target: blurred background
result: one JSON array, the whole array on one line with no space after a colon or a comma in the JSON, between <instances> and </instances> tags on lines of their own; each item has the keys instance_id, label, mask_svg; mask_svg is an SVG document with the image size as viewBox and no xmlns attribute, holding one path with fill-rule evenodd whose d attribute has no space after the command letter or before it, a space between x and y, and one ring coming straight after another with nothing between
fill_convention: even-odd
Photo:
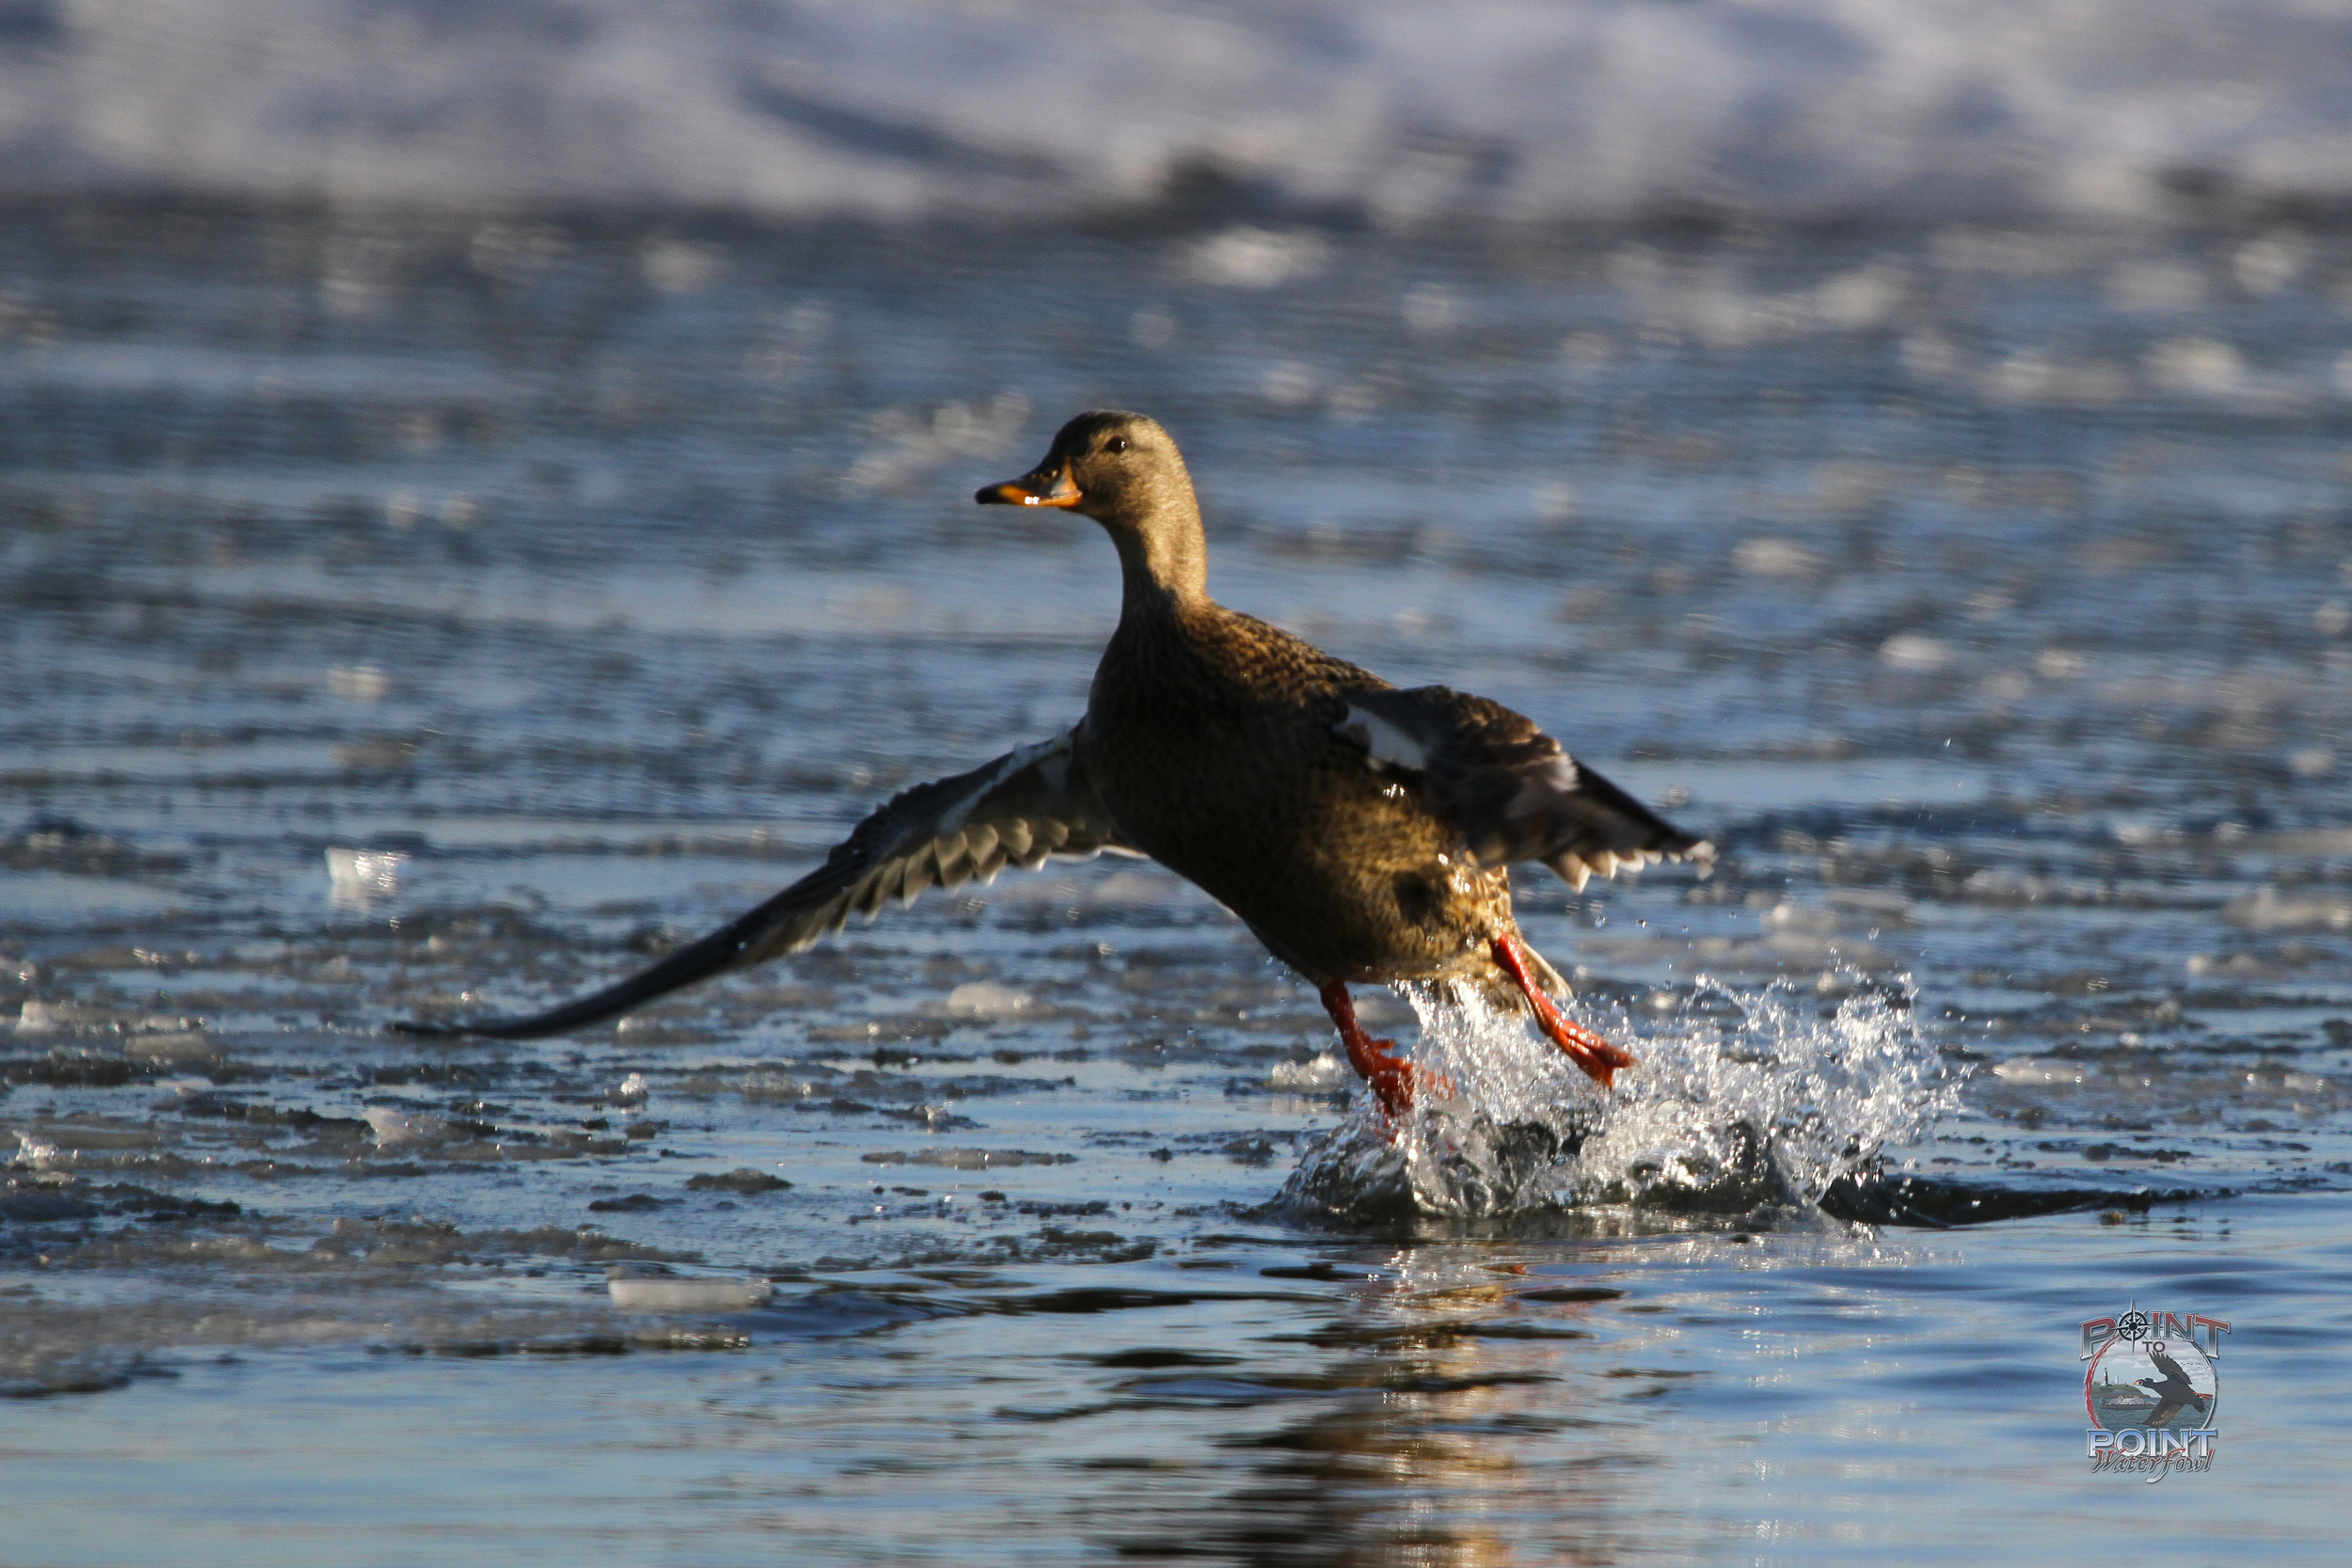
<instances>
[{"instance_id":1,"label":"blurred background","mask_svg":"<svg viewBox=\"0 0 2352 1568\"><path fill-rule=\"evenodd\" d=\"M2010 0L1783 0L1773 3L1385 4L787 3L783 0L9 0L0 22L7 185L15 192L163 192L257 199L732 211L769 218L984 216L999 222L1248 206L1389 230L1438 223L1752 219L1772 224L1993 219L2293 221L2342 213L2352 178L2342 71L2352 24L2341 5L2259 0L2214 10L2094 0L2056 8Z\"/></svg>"},{"instance_id":2,"label":"blurred background","mask_svg":"<svg viewBox=\"0 0 2352 1568\"><path fill-rule=\"evenodd\" d=\"M2214 1282L2267 1258L2250 1317L2341 1324L2352 991L2352 5L1643 0L1511 5L0 0L0 1125L19 1145L0 1210L9 1389L114 1388L156 1367L243 1465L317 1461L307 1380L331 1373L371 1445L458 1501L370 1514L396 1562L445 1514L607 1554L697 1522L718 1560L782 1520L810 1553L1025 1560L1045 1538L1253 1562L1547 1560L1565 1529L1597 1560L1686 1561L1767 1539L1814 1560L1958 1538L2029 1561L2141 1521L2036 1459L2069 1391L1975 1354L2025 1322L2106 1314L2152 1270ZM516 1010L616 974L797 877L891 790L971 766L1073 720L1117 603L1110 548L1086 521L972 507L972 489L1025 469L1070 413L1109 404L1159 417L1194 463L1219 596L1394 678L1489 693L1727 852L1720 871L1587 887L1521 879L1523 924L1656 1069L1557 1180L1580 1249L1375 1241L1264 1206L1346 1104L1314 1002L1206 900L1152 866L1065 867L942 898L576 1041L424 1048L378 1032L409 1011ZM98 1499L165 1465L186 1543L255 1560L315 1561L314 1518L238 1513L245 1480L141 1443L156 1406L122 1396L51 1426L43 1530L109 1561ZM1245 1361L1068 1363L1061 1296L1020 1328L1006 1282L1199 1297L1184 1259L1297 1292L1133 1329L1157 1354ZM769 1275L782 1306L709 1327L617 1320L601 1272L617 1260ZM421 1350L673 1349L658 1369L472 1384L348 1359L362 1343ZM2326 1556L2326 1507L2277 1510L2250 1490L2197 1516L2212 1541ZM564 1452L577 1483L475 1477L467 1454ZM1502 1268L1608 1276L1599 1295L1496 1296ZM1857 1482L1895 1429L1941 1490ZM2088 1533L1981 1506L1992 1465ZM1963 1256L1871 1227L2001 1218ZM2342 1369L2276 1341L2263 1365L2300 1400ZM593 1455L561 1446L626 1404L644 1431ZM1415 1339L1441 1296L1493 1321ZM1747 1469L1754 1421L1779 1421L1772 1468ZM2274 1450L2273 1489L2325 1485ZM960 1499L906 1504L927 1468Z\"/></svg>"}]
</instances>

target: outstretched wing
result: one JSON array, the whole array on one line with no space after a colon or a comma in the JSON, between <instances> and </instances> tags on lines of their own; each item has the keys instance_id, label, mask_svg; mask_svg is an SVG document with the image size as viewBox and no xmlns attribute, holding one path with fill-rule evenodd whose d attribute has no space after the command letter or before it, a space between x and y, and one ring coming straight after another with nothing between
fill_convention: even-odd
<instances>
[{"instance_id":1,"label":"outstretched wing","mask_svg":"<svg viewBox=\"0 0 2352 1568\"><path fill-rule=\"evenodd\" d=\"M968 772L907 789L864 820L818 868L738 920L604 990L536 1016L444 1024L395 1023L402 1033L441 1037L471 1035L512 1039L534 1038L585 1027L712 975L807 948L843 926L852 912L871 917L892 897L906 905L928 888L990 880L1008 864L1032 870L1052 858L1087 859L1104 851L1136 854L1121 838L1077 761L1074 729L1051 740L1021 749Z\"/></svg>"},{"instance_id":2,"label":"outstretched wing","mask_svg":"<svg viewBox=\"0 0 2352 1568\"><path fill-rule=\"evenodd\" d=\"M1714 847L1668 824L1603 777L1575 762L1558 743L1519 714L1483 697L1436 686L1406 689L1360 689L1344 692L1348 706L1337 733L1364 749L1370 767L1418 781L1426 802L1454 822L1479 863L1489 868L1518 861L1540 861L1581 890L1593 873L1606 876L1669 858L1712 861Z\"/></svg>"}]
</instances>

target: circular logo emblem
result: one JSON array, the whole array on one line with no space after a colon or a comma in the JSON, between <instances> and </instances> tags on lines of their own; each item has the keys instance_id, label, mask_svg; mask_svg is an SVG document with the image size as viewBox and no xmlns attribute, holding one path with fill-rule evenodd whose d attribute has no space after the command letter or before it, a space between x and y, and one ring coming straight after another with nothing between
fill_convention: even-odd
<instances>
[{"instance_id":1,"label":"circular logo emblem","mask_svg":"<svg viewBox=\"0 0 2352 1568\"><path fill-rule=\"evenodd\" d=\"M2117 1322L2117 1335L2095 1354L2086 1374L2085 1398L2091 1423L2097 1429L2115 1432L2137 1429L2198 1430L2214 1428L2217 1404L2217 1374L2210 1360L2191 1338L2148 1338L2149 1323L2145 1315L2132 1311Z\"/></svg>"}]
</instances>

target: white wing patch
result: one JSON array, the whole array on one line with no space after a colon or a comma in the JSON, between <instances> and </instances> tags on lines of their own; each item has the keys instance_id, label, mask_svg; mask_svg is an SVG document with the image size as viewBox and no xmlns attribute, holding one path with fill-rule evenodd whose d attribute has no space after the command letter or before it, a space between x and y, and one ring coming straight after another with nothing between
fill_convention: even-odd
<instances>
[{"instance_id":1,"label":"white wing patch","mask_svg":"<svg viewBox=\"0 0 2352 1568\"><path fill-rule=\"evenodd\" d=\"M1506 813L1513 816L1531 814L1540 810L1548 796L1570 794L1578 787L1580 777L1576 763L1563 752L1538 770L1532 770L1527 773Z\"/></svg>"},{"instance_id":2,"label":"white wing patch","mask_svg":"<svg viewBox=\"0 0 2352 1568\"><path fill-rule=\"evenodd\" d=\"M1392 769L1420 772L1427 768L1427 752L1422 744L1388 720L1351 705L1337 730L1341 736L1366 749L1368 766L1376 770Z\"/></svg>"},{"instance_id":3,"label":"white wing patch","mask_svg":"<svg viewBox=\"0 0 2352 1568\"><path fill-rule=\"evenodd\" d=\"M1584 769L1554 741L1500 705L1442 688L1368 692L1349 703L1334 733L1363 750L1368 767L1377 772L1415 775L1431 808L1453 818L1480 864L1491 867L1515 858L1540 861L1581 891L1594 875L1610 877L1671 859L1697 861L1704 876L1715 854L1711 845L1692 842L1598 774Z\"/></svg>"}]
</instances>

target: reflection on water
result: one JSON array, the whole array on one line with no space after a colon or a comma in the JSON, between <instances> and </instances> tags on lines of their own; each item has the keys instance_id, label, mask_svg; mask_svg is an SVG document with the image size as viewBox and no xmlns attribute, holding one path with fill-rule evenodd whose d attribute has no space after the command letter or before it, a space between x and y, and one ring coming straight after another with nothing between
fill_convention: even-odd
<instances>
[{"instance_id":1,"label":"reflection on water","mask_svg":"<svg viewBox=\"0 0 2352 1568\"><path fill-rule=\"evenodd\" d=\"M983 1561L1118 1553L1270 1562L1873 1560L1955 1541L2026 1561L2112 1541L2130 1499L2069 1470L2073 1323L2160 1278L2232 1316L2231 1409L2300 1435L2317 1388L2340 1404L2346 1133L2352 583L2337 357L2352 251L2307 233L2289 270L2245 259L2265 235L1574 236L1263 243L1218 232L934 234L92 207L28 208L0 237L11 279L0 371L0 1383L36 1402L8 1463L49 1560L121 1561L167 1528L191 1560L364 1561L481 1558ZM631 970L798 876L879 799L1067 724L1116 607L1110 552L1088 525L967 504L1073 408L1108 403L1161 415L1196 460L1221 595L1410 684L1439 679L1503 699L1727 850L1715 877L1519 885L1521 922L1643 1063L1604 1101L1524 1029L1372 994L1363 1013L1460 1086L1397 1141L1352 1101L1319 1007L1207 898L1151 865L1060 867L931 900L580 1037L518 1046L389 1037L390 1017L527 1008ZM2164 1489L2189 1541L2321 1560L2335 1485L2319 1443L2265 1449L2265 1491ZM251 1480L297 1469L351 1504L332 1521Z\"/></svg>"}]
</instances>

